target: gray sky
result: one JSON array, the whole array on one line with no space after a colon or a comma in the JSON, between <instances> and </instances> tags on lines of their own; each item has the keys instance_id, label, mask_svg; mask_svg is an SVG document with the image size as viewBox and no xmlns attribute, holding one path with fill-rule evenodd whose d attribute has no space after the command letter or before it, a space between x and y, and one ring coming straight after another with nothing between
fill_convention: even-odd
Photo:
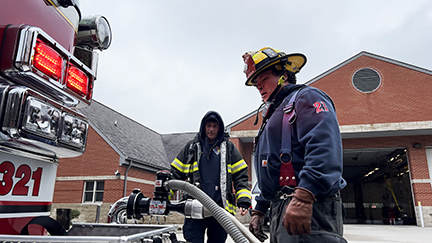
<instances>
[{"instance_id":1,"label":"gray sky","mask_svg":"<svg viewBox=\"0 0 432 243\"><path fill-rule=\"evenodd\" d=\"M159 133L197 132L202 117L208 110L216 110L221 114L226 125L257 109L262 102L256 88L244 86L242 53L268 46L289 53L301 52L307 56L308 62L297 76L299 83L304 83L362 51L366 51L428 69L432 69L432 0L326 0L295 1L287 0L151 0L79 0L83 16L98 14L104 15L111 25L113 36L111 47L100 53L98 75L94 90L94 99Z\"/></svg>"}]
</instances>

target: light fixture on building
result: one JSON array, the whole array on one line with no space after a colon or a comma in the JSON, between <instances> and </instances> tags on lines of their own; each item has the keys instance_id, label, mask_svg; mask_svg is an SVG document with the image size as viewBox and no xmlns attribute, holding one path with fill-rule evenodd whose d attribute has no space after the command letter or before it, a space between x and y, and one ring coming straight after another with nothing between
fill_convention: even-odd
<instances>
[{"instance_id":1,"label":"light fixture on building","mask_svg":"<svg viewBox=\"0 0 432 243\"><path fill-rule=\"evenodd\" d=\"M371 170L371 171L364 175L365 178L371 175L380 169L377 167Z\"/></svg>"},{"instance_id":2,"label":"light fixture on building","mask_svg":"<svg viewBox=\"0 0 432 243\"><path fill-rule=\"evenodd\" d=\"M420 143L414 143L413 146L413 148L421 148L422 146L422 144Z\"/></svg>"}]
</instances>

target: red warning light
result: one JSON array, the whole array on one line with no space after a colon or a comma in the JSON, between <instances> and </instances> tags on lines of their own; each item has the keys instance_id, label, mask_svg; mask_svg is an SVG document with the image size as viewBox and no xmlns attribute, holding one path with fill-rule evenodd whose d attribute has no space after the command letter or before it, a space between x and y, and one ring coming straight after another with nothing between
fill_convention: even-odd
<instances>
[{"instance_id":1,"label":"red warning light","mask_svg":"<svg viewBox=\"0 0 432 243\"><path fill-rule=\"evenodd\" d=\"M59 81L61 77L62 72L63 60L61 56L53 49L44 43L39 39L37 39L35 50L33 66L43 73L56 80Z\"/></svg>"},{"instance_id":2,"label":"red warning light","mask_svg":"<svg viewBox=\"0 0 432 243\"><path fill-rule=\"evenodd\" d=\"M89 79L87 75L82 71L76 67L70 64L67 72L67 76L66 83L68 88L76 93L81 96L87 96L88 90L88 85Z\"/></svg>"}]
</instances>

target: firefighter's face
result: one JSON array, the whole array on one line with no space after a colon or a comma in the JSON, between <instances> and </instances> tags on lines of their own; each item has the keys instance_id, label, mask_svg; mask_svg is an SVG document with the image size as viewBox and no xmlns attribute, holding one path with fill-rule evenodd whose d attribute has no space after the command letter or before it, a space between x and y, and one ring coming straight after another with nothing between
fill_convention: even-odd
<instances>
[{"instance_id":1,"label":"firefighter's face","mask_svg":"<svg viewBox=\"0 0 432 243\"><path fill-rule=\"evenodd\" d=\"M212 143L216 140L218 133L219 128L219 124L217 122L211 121L207 121L205 125L205 129L206 135L210 143Z\"/></svg>"},{"instance_id":2,"label":"firefighter's face","mask_svg":"<svg viewBox=\"0 0 432 243\"><path fill-rule=\"evenodd\" d=\"M271 94L276 89L279 79L277 76L273 75L271 69L260 74L256 77L256 87L258 90L262 98L263 102L266 102Z\"/></svg>"}]
</instances>

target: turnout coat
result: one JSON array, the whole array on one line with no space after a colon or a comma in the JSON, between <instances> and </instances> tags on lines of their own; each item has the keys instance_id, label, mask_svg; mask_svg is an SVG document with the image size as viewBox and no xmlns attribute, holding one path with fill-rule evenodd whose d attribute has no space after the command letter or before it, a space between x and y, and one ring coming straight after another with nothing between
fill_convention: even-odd
<instances>
[{"instance_id":1,"label":"turnout coat","mask_svg":"<svg viewBox=\"0 0 432 243\"><path fill-rule=\"evenodd\" d=\"M171 164L171 171L174 179L184 180L194 184L205 191L213 200L232 214L235 214L236 209L236 205L243 208L249 208L251 204L251 195L248 180L248 168L246 163L233 143L229 141L229 135L224 132L224 127L222 119L217 112L211 111L202 118L200 130L193 140L189 141L183 148ZM215 143L209 146L205 133L205 122L209 119L214 119L218 121L219 125L219 131L217 139ZM210 163L200 164L204 160L207 162L211 153L215 153L217 160L210 160ZM211 183L206 183L209 176L220 181ZM205 170L202 166L206 166Z\"/></svg>"}]
</instances>

